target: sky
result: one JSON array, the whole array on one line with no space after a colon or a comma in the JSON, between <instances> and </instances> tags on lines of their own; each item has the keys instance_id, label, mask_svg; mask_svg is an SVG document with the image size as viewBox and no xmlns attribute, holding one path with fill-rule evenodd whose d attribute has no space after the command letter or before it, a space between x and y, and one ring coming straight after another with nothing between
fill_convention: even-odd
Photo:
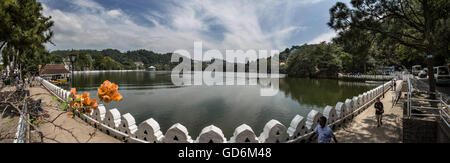
<instances>
[{"instance_id":1,"label":"sky","mask_svg":"<svg viewBox=\"0 0 450 163\"><path fill-rule=\"evenodd\" d=\"M322 41L329 41L337 34L325 24L329 21L329 9L338 1L336 0L208 0L37 0L43 4L44 15L51 16L55 23L53 28L54 34L52 41L55 45L47 44L47 48L51 51L55 50L78 49L95 49L100 50L110 48L119 50L123 52L132 50L145 49L161 53L172 52L179 49L193 50L195 41L201 41L204 49L216 49L220 50L233 49L247 50L251 49L280 50L296 45L320 43Z\"/></svg>"}]
</instances>

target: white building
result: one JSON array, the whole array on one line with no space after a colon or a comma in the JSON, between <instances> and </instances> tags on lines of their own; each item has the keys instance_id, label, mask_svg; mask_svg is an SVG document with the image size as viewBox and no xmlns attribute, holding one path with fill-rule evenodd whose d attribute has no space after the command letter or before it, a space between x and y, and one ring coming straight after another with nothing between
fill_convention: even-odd
<instances>
[{"instance_id":1,"label":"white building","mask_svg":"<svg viewBox=\"0 0 450 163\"><path fill-rule=\"evenodd\" d=\"M149 68L148 66L148 70L151 71L156 71L156 68L154 66L150 66Z\"/></svg>"},{"instance_id":2,"label":"white building","mask_svg":"<svg viewBox=\"0 0 450 163\"><path fill-rule=\"evenodd\" d=\"M67 70L71 70L71 66L70 68L71 64L69 57L70 56L66 57L63 59L63 62L64 66Z\"/></svg>"}]
</instances>

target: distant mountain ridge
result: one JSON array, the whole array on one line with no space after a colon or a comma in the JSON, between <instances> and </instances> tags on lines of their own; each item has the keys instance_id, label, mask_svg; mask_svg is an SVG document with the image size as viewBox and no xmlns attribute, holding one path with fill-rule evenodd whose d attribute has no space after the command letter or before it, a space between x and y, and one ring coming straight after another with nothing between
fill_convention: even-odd
<instances>
[{"instance_id":1,"label":"distant mountain ridge","mask_svg":"<svg viewBox=\"0 0 450 163\"><path fill-rule=\"evenodd\" d=\"M65 58L71 54L76 54L78 59L81 60L78 64L83 64L82 66L78 65L78 69L76 65L75 67L79 70L84 70L88 69L90 70L94 69L98 70L107 69L136 69L134 62L143 62L144 66L143 68L151 66L155 66L157 69L166 70L171 69L169 68L177 63L170 63L171 53L161 54L146 50L137 50L124 52L114 49L95 50L87 49L83 49L81 50L57 50L50 53L53 59L56 62L62 63L62 59ZM112 66L112 68L104 67L101 66L102 62L105 57L109 57L114 61L121 65Z\"/></svg>"},{"instance_id":2,"label":"distant mountain ridge","mask_svg":"<svg viewBox=\"0 0 450 163\"><path fill-rule=\"evenodd\" d=\"M172 53L167 53L163 54L150 51L144 49L124 52L114 49L95 50L87 49L82 49L80 50L57 50L50 52L52 63L63 63L64 59L68 60L67 57L71 54L76 54L78 59L75 65L75 70L81 71L86 70L105 70L128 69L137 69L137 68L134 62L140 62L145 63L143 67L138 68L143 69L150 66L155 66L157 70L173 70L171 69L180 63L176 62L171 62ZM205 69L212 62L207 61L203 62L202 69ZM226 65L234 64L222 60L216 60L224 62L224 70ZM284 61L285 61L288 55L283 55L283 60L280 57L280 61ZM236 66L243 63L238 63L234 65ZM246 70L248 70L248 64ZM195 61L191 63L195 63Z\"/></svg>"}]
</instances>

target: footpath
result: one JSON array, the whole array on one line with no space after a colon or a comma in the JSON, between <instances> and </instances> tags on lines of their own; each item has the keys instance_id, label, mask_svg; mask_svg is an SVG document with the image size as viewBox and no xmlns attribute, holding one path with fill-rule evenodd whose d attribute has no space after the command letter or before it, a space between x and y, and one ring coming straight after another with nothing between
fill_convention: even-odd
<instances>
[{"instance_id":1,"label":"footpath","mask_svg":"<svg viewBox=\"0 0 450 163\"><path fill-rule=\"evenodd\" d=\"M340 143L402 143L403 125L402 127L403 110L400 103L393 106L393 102L392 100L395 93L392 89L385 93L384 99L382 96L380 100L383 104L384 108L383 120L383 124L381 127L377 127L377 122L375 116L375 111L374 104L355 117L352 121L336 131L335 132L336 137ZM396 85L398 86L401 85L402 81L397 81Z\"/></svg>"},{"instance_id":2,"label":"footpath","mask_svg":"<svg viewBox=\"0 0 450 163\"><path fill-rule=\"evenodd\" d=\"M42 108L50 115L47 119L53 122L55 124L47 123L43 124L39 127L46 137L54 138L56 140L60 142L69 143L120 143L120 141L99 131L86 123L77 117L71 118L66 115L68 114L61 110L61 104L59 100L54 100L53 95L49 93L46 89L41 86L36 86L31 88L30 89L30 95L34 100L41 99L42 101ZM44 139L44 142L55 142L54 140ZM56 125L61 127L65 129L54 126Z\"/></svg>"},{"instance_id":3,"label":"footpath","mask_svg":"<svg viewBox=\"0 0 450 163\"><path fill-rule=\"evenodd\" d=\"M42 104L41 105L43 110L46 111L49 116L44 119L48 121L52 121L52 123L45 122L45 123L39 125L39 128L43 133L45 137L43 141L46 143L54 143L58 142L65 143L122 143L120 141L108 135L107 135L86 123L78 117L71 118L67 116L67 113L61 110L61 102L54 97L51 93L42 86L36 84L36 86L29 88L30 92L30 97L34 100L41 99ZM11 130L3 133L3 135L7 134L12 135L17 127L18 120L18 116L13 118L15 120L8 120L13 122L8 122L9 125L7 126L0 127L1 130ZM33 131L31 134L31 142L40 142L40 138L37 133ZM11 86L7 86L0 91L14 91L15 87ZM12 142L12 139L9 139L1 142ZM6 121L6 118L1 121Z\"/></svg>"}]
</instances>

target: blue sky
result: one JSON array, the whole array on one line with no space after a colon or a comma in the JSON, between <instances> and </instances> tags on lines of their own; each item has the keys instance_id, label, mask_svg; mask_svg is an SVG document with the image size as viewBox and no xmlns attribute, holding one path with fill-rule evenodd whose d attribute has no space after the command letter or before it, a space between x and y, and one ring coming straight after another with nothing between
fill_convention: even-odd
<instances>
[{"instance_id":1,"label":"blue sky","mask_svg":"<svg viewBox=\"0 0 450 163\"><path fill-rule=\"evenodd\" d=\"M335 4L338 0L207 0L92 0L38 0L44 5L44 15L51 16L55 24L53 30L55 34L52 40L56 45L46 45L50 50L69 49L102 49L111 48L123 51L145 49L163 53L181 49L192 49L195 41L203 41L203 49L217 49L221 50L230 49L271 49L284 50L285 48L306 43L318 43L322 41L329 41L336 33L326 25L329 19L329 8Z\"/></svg>"}]
</instances>

